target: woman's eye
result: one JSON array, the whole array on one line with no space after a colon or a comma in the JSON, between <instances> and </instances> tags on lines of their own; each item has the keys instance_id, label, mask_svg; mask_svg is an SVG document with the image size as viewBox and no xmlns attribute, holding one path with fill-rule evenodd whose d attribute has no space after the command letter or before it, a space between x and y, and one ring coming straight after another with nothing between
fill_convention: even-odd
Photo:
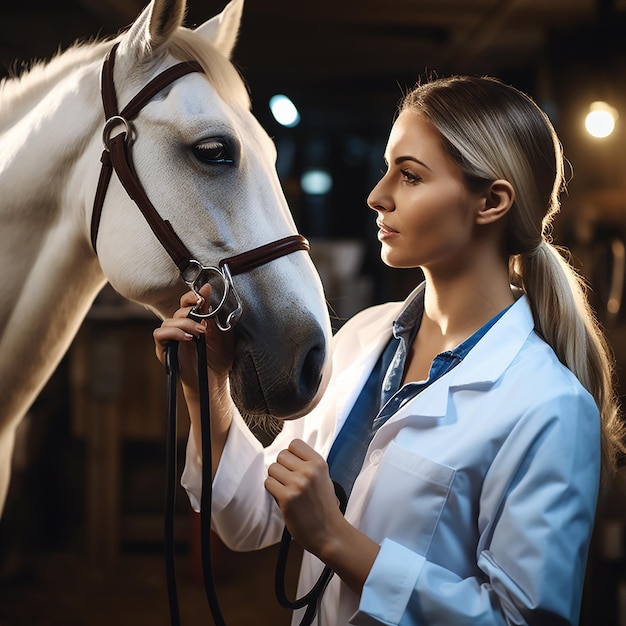
<instances>
[{"instance_id":1,"label":"woman's eye","mask_svg":"<svg viewBox=\"0 0 626 626\"><path fill-rule=\"evenodd\" d=\"M193 153L197 159L205 163L212 164L232 164L234 161L228 145L224 141L217 139L212 139L196 144L193 149Z\"/></svg>"},{"instance_id":2,"label":"woman's eye","mask_svg":"<svg viewBox=\"0 0 626 626\"><path fill-rule=\"evenodd\" d=\"M418 175L413 173L407 170L401 170L401 173L403 177L407 182L414 183L420 182L423 179Z\"/></svg>"}]
</instances>

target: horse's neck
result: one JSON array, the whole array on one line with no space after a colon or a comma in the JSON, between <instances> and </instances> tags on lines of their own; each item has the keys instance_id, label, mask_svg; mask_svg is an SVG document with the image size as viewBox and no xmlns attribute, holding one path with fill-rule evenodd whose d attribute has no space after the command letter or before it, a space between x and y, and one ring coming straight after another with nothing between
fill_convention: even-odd
<instances>
[{"instance_id":1,"label":"horse's neck","mask_svg":"<svg viewBox=\"0 0 626 626\"><path fill-rule=\"evenodd\" d=\"M84 70L77 69L75 78L65 73L60 83L50 87L38 104L29 106L22 102L25 115L0 135L0 262L4 274L0 284L0 396L3 400L0 410L0 431L23 414L53 371L68 347L95 296L105 281L94 255L89 249L84 202L78 193L72 198L65 189L72 178L74 165L96 132L99 110L95 105L97 95L97 75L88 77Z\"/></svg>"},{"instance_id":2,"label":"horse's neck","mask_svg":"<svg viewBox=\"0 0 626 626\"><path fill-rule=\"evenodd\" d=\"M103 119L99 103L99 65L104 51L99 44L92 50L88 47L73 49L46 65L38 66L22 78L6 81L0 89L0 198L0 257L35 259L51 228L60 221L67 220L85 228L85 210L76 199L68 203L63 201L63 194L75 164L97 132L98 124Z\"/></svg>"},{"instance_id":3,"label":"horse's neck","mask_svg":"<svg viewBox=\"0 0 626 626\"><path fill-rule=\"evenodd\" d=\"M56 368L69 346L95 297L105 282L96 260L80 250L82 239L77 241L73 231L60 224L50 231L36 257L23 256L16 259L4 259L4 251L0 254L5 272L12 274L11 280L3 281L0 290L3 326L0 335L0 396L3 400L0 406L0 435L5 427L16 423L34 400Z\"/></svg>"}]
</instances>

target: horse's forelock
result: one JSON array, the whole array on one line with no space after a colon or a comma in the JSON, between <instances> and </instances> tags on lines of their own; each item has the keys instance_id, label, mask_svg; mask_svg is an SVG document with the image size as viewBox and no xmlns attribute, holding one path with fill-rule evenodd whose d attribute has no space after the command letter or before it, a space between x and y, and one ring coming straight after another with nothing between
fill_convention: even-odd
<instances>
[{"instance_id":1,"label":"horse's forelock","mask_svg":"<svg viewBox=\"0 0 626 626\"><path fill-rule=\"evenodd\" d=\"M250 98L244 80L232 63L203 37L186 28L179 28L171 38L167 45L169 53L180 61L197 61L202 67L208 79L215 88L220 96L225 102L238 105L250 109Z\"/></svg>"}]
</instances>

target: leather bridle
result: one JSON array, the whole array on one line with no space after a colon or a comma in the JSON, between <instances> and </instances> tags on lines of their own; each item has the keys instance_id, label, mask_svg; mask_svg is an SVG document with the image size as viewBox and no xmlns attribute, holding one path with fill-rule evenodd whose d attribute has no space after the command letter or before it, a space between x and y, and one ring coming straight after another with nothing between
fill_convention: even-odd
<instances>
[{"instance_id":1,"label":"leather bridle","mask_svg":"<svg viewBox=\"0 0 626 626\"><path fill-rule=\"evenodd\" d=\"M208 272L221 275L222 291L219 307L214 307L207 313L199 314L200 318L216 316L233 287L232 276L246 272L288 254L298 251L309 251L310 247L306 238L299 234L294 234L231 257L220 260L217 267L205 266L192 255L176 233L169 221L162 218L147 195L138 177L132 162L131 151L133 136L132 121L149 101L163 89L179 78L194 72L204 72L200 64L193 61L183 62L168 68L143 87L120 112L118 106L114 80L115 53L119 44L115 44L104 61L101 78L101 92L106 121L103 130L104 150L101 157L102 164L93 206L91 226L91 241L93 249L97 252L97 237L104 201L113 170L129 196L136 204L156 237L178 268L184 281L197 293L202 284L202 274ZM237 309L229 314L224 330L228 330L241 316L241 304L235 291ZM121 131L113 135L115 129Z\"/></svg>"},{"instance_id":2,"label":"leather bridle","mask_svg":"<svg viewBox=\"0 0 626 626\"><path fill-rule=\"evenodd\" d=\"M242 315L242 306L233 284L232 276L246 272L296 251L310 251L309 241L300 234L292 235L219 261L218 266L205 266L192 255L167 220L162 218L148 197L139 180L131 159L133 132L132 121L149 101L164 88L179 78L193 72L204 72L199 63L191 61L180 63L167 69L152 80L119 112L114 82L115 44L104 61L101 79L102 98L106 120L103 130L104 150L101 157L102 165L94 201L91 226L91 243L95 252L102 209L113 170L131 199L135 202L154 234L177 266L185 283L199 295L200 287L211 277L219 279L217 304L204 313L194 308L190 316L196 318L214 317L219 329L229 331ZM213 580L210 546L212 483L211 469L210 408L205 341L202 336L196 343L198 354L198 374L202 438L201 445L203 458L201 508L201 552L206 597L216 626L225 626ZM176 393L178 378L177 342L171 342L166 351L166 368L168 376L168 410L166 457L165 549L166 573L171 625L177 626L180 622L176 584L173 527L176 485L177 407ZM288 600L284 588L285 570L291 536L286 528L281 543L275 581L277 598L284 607L294 609L307 607L301 625L310 624L314 618L322 594L333 574L327 566L309 593L297 600ZM228 312L224 322L217 317L232 291L236 307ZM345 512L346 498L341 486L334 484L341 510ZM120 131L113 136L114 129Z\"/></svg>"}]
</instances>

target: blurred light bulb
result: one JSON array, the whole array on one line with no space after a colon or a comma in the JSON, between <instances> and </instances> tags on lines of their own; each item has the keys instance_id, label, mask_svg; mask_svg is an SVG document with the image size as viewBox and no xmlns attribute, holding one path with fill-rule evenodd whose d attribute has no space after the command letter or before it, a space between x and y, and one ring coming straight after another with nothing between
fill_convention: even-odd
<instances>
[{"instance_id":1,"label":"blurred light bulb","mask_svg":"<svg viewBox=\"0 0 626 626\"><path fill-rule=\"evenodd\" d=\"M591 103L588 113L585 120L585 127L588 133L594 137L599 138L604 138L609 136L614 130L616 121L618 117L618 113L616 109L605 102L600 101L596 101Z\"/></svg>"},{"instance_id":2,"label":"blurred light bulb","mask_svg":"<svg viewBox=\"0 0 626 626\"><path fill-rule=\"evenodd\" d=\"M281 94L278 94L271 97L269 103L270 109L277 122L283 126L291 128L296 126L300 121L300 115L294 103L285 95Z\"/></svg>"},{"instance_id":3,"label":"blurred light bulb","mask_svg":"<svg viewBox=\"0 0 626 626\"><path fill-rule=\"evenodd\" d=\"M313 195L323 195L329 192L332 187L332 177L326 170L318 169L311 169L304 173L301 178L301 185L304 192Z\"/></svg>"}]
</instances>

